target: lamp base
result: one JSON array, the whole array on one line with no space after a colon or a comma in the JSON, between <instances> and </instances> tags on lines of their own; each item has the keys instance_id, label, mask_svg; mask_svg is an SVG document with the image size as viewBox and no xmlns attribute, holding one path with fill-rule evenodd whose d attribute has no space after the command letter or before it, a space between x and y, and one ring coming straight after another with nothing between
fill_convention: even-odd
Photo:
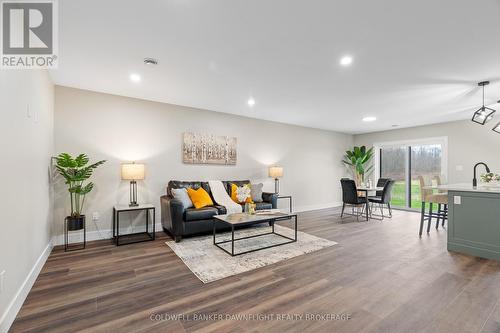
<instances>
[{"instance_id":1,"label":"lamp base","mask_svg":"<svg viewBox=\"0 0 500 333\"><path fill-rule=\"evenodd\" d=\"M137 182L134 180L130 182L130 202L129 207L134 207L138 206L137 199Z\"/></svg>"},{"instance_id":2,"label":"lamp base","mask_svg":"<svg viewBox=\"0 0 500 333\"><path fill-rule=\"evenodd\" d=\"M278 194L279 194L279 179L277 178L275 178L275 193Z\"/></svg>"}]
</instances>

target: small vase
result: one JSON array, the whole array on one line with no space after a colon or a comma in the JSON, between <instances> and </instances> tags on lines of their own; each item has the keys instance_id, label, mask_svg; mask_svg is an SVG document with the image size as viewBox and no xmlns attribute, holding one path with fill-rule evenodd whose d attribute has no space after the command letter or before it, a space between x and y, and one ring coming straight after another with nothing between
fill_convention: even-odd
<instances>
[{"instance_id":1,"label":"small vase","mask_svg":"<svg viewBox=\"0 0 500 333\"><path fill-rule=\"evenodd\" d=\"M252 216L253 215L256 213L256 204L254 203L250 203L249 206L249 212Z\"/></svg>"}]
</instances>

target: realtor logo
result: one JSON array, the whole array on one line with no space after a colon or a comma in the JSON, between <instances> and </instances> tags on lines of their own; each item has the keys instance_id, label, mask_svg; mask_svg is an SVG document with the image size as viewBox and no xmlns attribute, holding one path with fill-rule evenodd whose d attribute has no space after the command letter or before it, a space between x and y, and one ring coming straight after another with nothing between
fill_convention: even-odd
<instances>
[{"instance_id":1,"label":"realtor logo","mask_svg":"<svg viewBox=\"0 0 500 333\"><path fill-rule=\"evenodd\" d=\"M52 68L56 67L57 31L57 19L56 4L55 0L35 1L2 1L1 4L2 31L1 35L2 39L2 49L1 68Z\"/></svg>"}]
</instances>

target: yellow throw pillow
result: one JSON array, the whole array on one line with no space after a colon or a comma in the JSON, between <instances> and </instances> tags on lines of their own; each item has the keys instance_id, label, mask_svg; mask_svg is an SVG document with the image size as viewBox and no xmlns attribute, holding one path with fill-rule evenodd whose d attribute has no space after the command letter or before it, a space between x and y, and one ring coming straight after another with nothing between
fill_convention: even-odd
<instances>
[{"instance_id":1,"label":"yellow throw pillow","mask_svg":"<svg viewBox=\"0 0 500 333\"><path fill-rule=\"evenodd\" d=\"M251 189L249 185L248 184L242 185L244 186L239 187L235 184L231 183L231 199L235 202L239 204L248 203L253 203L251 195Z\"/></svg>"},{"instance_id":2,"label":"yellow throw pillow","mask_svg":"<svg viewBox=\"0 0 500 333\"><path fill-rule=\"evenodd\" d=\"M213 203L207 191L206 191L202 188L195 190L191 188L188 188L187 191L190 198L193 203L193 204L197 209L213 205Z\"/></svg>"}]
</instances>

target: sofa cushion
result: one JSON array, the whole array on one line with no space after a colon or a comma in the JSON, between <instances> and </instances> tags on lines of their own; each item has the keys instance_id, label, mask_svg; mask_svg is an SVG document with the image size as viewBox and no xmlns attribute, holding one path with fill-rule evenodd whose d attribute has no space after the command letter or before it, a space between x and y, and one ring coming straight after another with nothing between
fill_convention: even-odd
<instances>
[{"instance_id":1,"label":"sofa cushion","mask_svg":"<svg viewBox=\"0 0 500 333\"><path fill-rule=\"evenodd\" d=\"M171 180L173 181L169 181L167 188L167 193L168 195L172 195L172 193L171 189L176 188L176 189L183 188L191 188L196 190L197 189L201 187L204 187L202 182L196 181L181 181Z\"/></svg>"},{"instance_id":2,"label":"sofa cushion","mask_svg":"<svg viewBox=\"0 0 500 333\"><path fill-rule=\"evenodd\" d=\"M267 202L258 202L260 203L255 203L256 205L256 210L263 210L272 209L272 204Z\"/></svg>"},{"instance_id":3,"label":"sofa cushion","mask_svg":"<svg viewBox=\"0 0 500 333\"><path fill-rule=\"evenodd\" d=\"M210 188L208 182L194 181L183 181L171 180L173 181L169 181L167 188L167 194L171 196L173 196L172 189L174 189L187 188L185 189L191 188L195 190L202 188L208 193L212 200L214 200L213 199ZM227 187L227 184L224 184L225 187Z\"/></svg>"},{"instance_id":4,"label":"sofa cushion","mask_svg":"<svg viewBox=\"0 0 500 333\"><path fill-rule=\"evenodd\" d=\"M218 215L219 213L218 209L214 207L210 206L209 207L205 207L197 209L195 208L190 208L186 209L185 214L185 222L201 220L210 219L215 215Z\"/></svg>"}]
</instances>

